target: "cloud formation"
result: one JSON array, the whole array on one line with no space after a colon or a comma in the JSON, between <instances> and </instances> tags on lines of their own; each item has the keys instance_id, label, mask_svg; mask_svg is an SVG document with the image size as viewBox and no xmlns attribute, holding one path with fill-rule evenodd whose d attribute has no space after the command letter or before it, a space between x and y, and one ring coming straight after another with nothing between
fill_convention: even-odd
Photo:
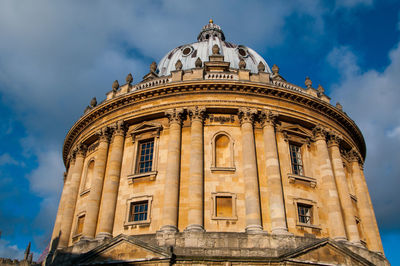
<instances>
[{"instance_id":1,"label":"cloud formation","mask_svg":"<svg viewBox=\"0 0 400 266\"><path fill-rule=\"evenodd\" d=\"M338 70L342 78L340 82L332 86L332 98L338 100L342 103L344 110L357 123L364 135L367 146L367 155L365 165L365 173L377 217L382 229L399 229L400 219L398 213L400 209L400 199L397 195L400 184L400 167L398 163L400 156L400 109L398 105L400 94L398 87L400 83L400 42L389 52L390 63L381 73L373 69L362 72L358 65L356 56L349 47L335 47L327 57L327 61Z\"/></svg>"}]
</instances>

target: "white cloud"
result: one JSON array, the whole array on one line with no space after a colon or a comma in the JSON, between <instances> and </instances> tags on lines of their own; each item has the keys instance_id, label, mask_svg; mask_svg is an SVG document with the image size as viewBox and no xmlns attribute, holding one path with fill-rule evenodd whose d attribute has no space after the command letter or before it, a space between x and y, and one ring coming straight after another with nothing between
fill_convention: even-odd
<instances>
[{"instance_id":1,"label":"white cloud","mask_svg":"<svg viewBox=\"0 0 400 266\"><path fill-rule=\"evenodd\" d=\"M11 245L10 242L3 239L0 239L0 258L10 258L14 259L15 258L19 259L23 259L24 254L24 250L19 249L16 245Z\"/></svg>"},{"instance_id":2,"label":"white cloud","mask_svg":"<svg viewBox=\"0 0 400 266\"><path fill-rule=\"evenodd\" d=\"M12 157L11 156L10 154L6 153L0 155L0 166L5 165L22 165L19 162Z\"/></svg>"},{"instance_id":3,"label":"white cloud","mask_svg":"<svg viewBox=\"0 0 400 266\"><path fill-rule=\"evenodd\" d=\"M361 72L354 54L348 47L336 47L327 57L327 61L339 71L342 77L342 81L331 88L333 101L339 100L342 104L345 112L357 123L364 135L367 146L367 156L365 166L365 170L370 192L373 199L376 213L383 228L392 228L400 224L400 218L398 214L400 210L400 199L397 195L400 184L400 166L398 162L400 155L400 138L393 138L399 134L400 114L400 108L398 102L400 98L400 92L399 88L400 78L400 48L398 44L389 54L390 63L382 73L372 69L365 72Z\"/></svg>"},{"instance_id":4,"label":"white cloud","mask_svg":"<svg viewBox=\"0 0 400 266\"><path fill-rule=\"evenodd\" d=\"M335 4L336 8L353 8L357 6L369 6L373 5L373 0L336 0Z\"/></svg>"}]
</instances>

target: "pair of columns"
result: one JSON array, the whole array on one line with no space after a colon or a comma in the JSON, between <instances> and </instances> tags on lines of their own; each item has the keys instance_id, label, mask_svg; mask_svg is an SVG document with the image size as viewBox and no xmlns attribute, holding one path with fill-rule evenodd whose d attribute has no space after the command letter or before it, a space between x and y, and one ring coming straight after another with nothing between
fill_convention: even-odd
<instances>
[{"instance_id":1,"label":"pair of columns","mask_svg":"<svg viewBox=\"0 0 400 266\"><path fill-rule=\"evenodd\" d=\"M327 208L329 233L332 238L341 241L348 241L356 245L361 246L360 235L357 224L355 211L353 205L340 152L339 145L342 140L340 136L333 132L328 132L319 125L314 128L315 143L320 160L319 164L321 177L321 185L325 195L324 200ZM365 230L368 248L374 251L381 252L383 251L374 213L365 179L362 173L359 154L353 151L350 159L353 182L357 199L357 204L362 224Z\"/></svg>"},{"instance_id":2,"label":"pair of columns","mask_svg":"<svg viewBox=\"0 0 400 266\"><path fill-rule=\"evenodd\" d=\"M242 134L243 170L246 179L245 186L246 224L246 231L250 233L257 233L263 231L261 217L257 165L253 125L255 116L258 111L245 108L239 110ZM184 230L189 231L204 231L203 203L204 199L204 167L203 122L206 109L204 108L195 107L188 110L191 121L191 146L190 169L190 183L189 192L190 198L188 220L189 226ZM163 216L163 224L160 230L162 232L177 232L179 200L179 185L181 137L181 130L183 109L173 109L166 113L169 119L170 125L167 166L165 186L164 203ZM273 222L272 229L272 233L276 234L283 233L287 233L287 229L283 199L281 178L276 144L274 123L272 121L272 116L270 113L265 120L269 122L264 123L264 132L265 146L267 153L267 174L269 178L269 185L271 190L270 197L271 217Z\"/></svg>"},{"instance_id":3,"label":"pair of columns","mask_svg":"<svg viewBox=\"0 0 400 266\"><path fill-rule=\"evenodd\" d=\"M123 151L125 134L122 121L118 121L113 129L112 144L111 154L107 163L109 147L109 134L107 126L98 132L99 138L99 144L95 162L93 179L91 181L90 191L88 197L84 223L82 233L82 239L91 239L95 237L97 225L99 221L97 237L111 237L116 205ZM86 149L85 145L80 145L75 153L75 157L71 160L60 202L60 204L53 233L53 239L59 237L58 244L58 248L62 248L67 247L73 226L72 223L74 216L78 193L82 175ZM106 167L108 164L108 174L105 176ZM99 213L101 201L102 207Z\"/></svg>"}]
</instances>

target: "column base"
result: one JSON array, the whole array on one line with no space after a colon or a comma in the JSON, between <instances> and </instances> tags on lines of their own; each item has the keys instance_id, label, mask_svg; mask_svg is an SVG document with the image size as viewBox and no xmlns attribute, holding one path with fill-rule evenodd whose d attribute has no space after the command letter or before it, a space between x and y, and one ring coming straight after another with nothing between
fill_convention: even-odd
<instances>
[{"instance_id":1,"label":"column base","mask_svg":"<svg viewBox=\"0 0 400 266\"><path fill-rule=\"evenodd\" d=\"M263 233L263 229L261 225L247 225L245 229L246 233L251 234L261 234Z\"/></svg>"},{"instance_id":2,"label":"column base","mask_svg":"<svg viewBox=\"0 0 400 266\"><path fill-rule=\"evenodd\" d=\"M179 231L177 227L175 226L169 225L165 225L161 227L159 231L162 233L174 233Z\"/></svg>"},{"instance_id":3,"label":"column base","mask_svg":"<svg viewBox=\"0 0 400 266\"><path fill-rule=\"evenodd\" d=\"M202 225L196 224L192 224L188 226L187 226L184 231L187 232L205 232L205 230Z\"/></svg>"},{"instance_id":4,"label":"column base","mask_svg":"<svg viewBox=\"0 0 400 266\"><path fill-rule=\"evenodd\" d=\"M363 248L365 248L364 244L363 246L362 243L359 241L347 241L348 244L351 245Z\"/></svg>"},{"instance_id":5,"label":"column base","mask_svg":"<svg viewBox=\"0 0 400 266\"><path fill-rule=\"evenodd\" d=\"M95 240L103 240L108 239L113 237L111 233L103 232L101 232L97 234L95 238L97 239Z\"/></svg>"},{"instance_id":6,"label":"column base","mask_svg":"<svg viewBox=\"0 0 400 266\"><path fill-rule=\"evenodd\" d=\"M78 243L79 242L83 241L81 242L86 241L91 241L95 239L93 237L83 236L79 239Z\"/></svg>"},{"instance_id":7,"label":"column base","mask_svg":"<svg viewBox=\"0 0 400 266\"><path fill-rule=\"evenodd\" d=\"M274 235L293 235L292 233L288 232L288 231L286 227L275 227L277 228L273 228L271 231L271 234Z\"/></svg>"},{"instance_id":8,"label":"column base","mask_svg":"<svg viewBox=\"0 0 400 266\"><path fill-rule=\"evenodd\" d=\"M347 238L342 236L337 236L339 237L334 237L333 240L340 242L348 242L348 239Z\"/></svg>"}]
</instances>

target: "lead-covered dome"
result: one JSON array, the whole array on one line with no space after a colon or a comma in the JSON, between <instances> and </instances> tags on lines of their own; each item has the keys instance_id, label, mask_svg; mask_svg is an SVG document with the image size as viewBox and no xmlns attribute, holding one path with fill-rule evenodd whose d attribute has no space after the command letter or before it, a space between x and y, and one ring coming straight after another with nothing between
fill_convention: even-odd
<instances>
[{"instance_id":1,"label":"lead-covered dome","mask_svg":"<svg viewBox=\"0 0 400 266\"><path fill-rule=\"evenodd\" d=\"M220 49L220 54L224 56L224 62L230 62L230 68L237 69L239 68L239 62L242 57L246 64L245 69L249 70L253 73L258 73L258 66L261 61L265 66L265 72L271 73L271 70L265 60L256 52L252 49L244 45L239 45L231 43L225 41L225 36L220 26L215 24L210 20L209 24L205 25L202 29L197 38L197 42L180 46L167 53L161 60L158 65L158 72L159 76L165 76L170 75L171 71L175 70L175 64L179 59L182 63L182 70L186 70L195 68L195 63L198 57L203 62L209 61L209 56L212 55L212 47L216 44Z\"/></svg>"}]
</instances>

